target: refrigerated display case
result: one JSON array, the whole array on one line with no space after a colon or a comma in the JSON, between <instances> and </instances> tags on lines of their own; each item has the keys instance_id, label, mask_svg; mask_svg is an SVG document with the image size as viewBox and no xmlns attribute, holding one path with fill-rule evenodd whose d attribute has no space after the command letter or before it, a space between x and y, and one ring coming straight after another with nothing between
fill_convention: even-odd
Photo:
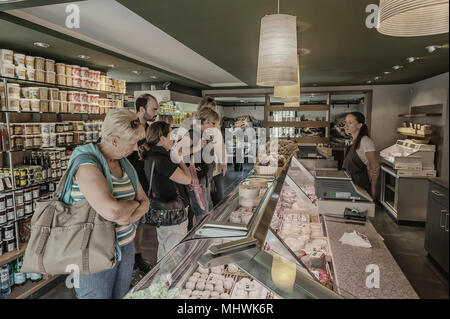
<instances>
[{"instance_id":1,"label":"refrigerated display case","mask_svg":"<svg viewBox=\"0 0 450 319\"><path fill-rule=\"evenodd\" d=\"M280 197L286 196L282 189L288 187L285 183L290 165L289 162L276 180L273 176L252 175L252 172L217 206L176 246L130 291L126 298L161 298L226 299L230 298L243 299L249 298L256 299L287 298L293 299L326 298L342 298L336 292L322 284L318 275L306 267L301 258L282 239L283 221ZM259 185L261 189L256 206L251 209L241 207L240 190L243 185ZM240 209L246 217L251 212L250 217L237 224L235 218ZM305 200L311 201L305 196Z\"/></svg>"}]
</instances>

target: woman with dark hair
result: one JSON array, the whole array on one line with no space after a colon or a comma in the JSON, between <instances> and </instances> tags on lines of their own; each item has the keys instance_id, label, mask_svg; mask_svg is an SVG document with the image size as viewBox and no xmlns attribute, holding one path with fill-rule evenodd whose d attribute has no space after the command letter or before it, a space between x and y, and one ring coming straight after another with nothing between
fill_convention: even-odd
<instances>
[{"instance_id":1,"label":"woman with dark hair","mask_svg":"<svg viewBox=\"0 0 450 319\"><path fill-rule=\"evenodd\" d=\"M375 199L377 182L379 174L380 165L376 150L374 143L370 138L368 132L368 128L365 122L365 118L363 114L359 112L352 112L347 115L345 121L345 132L352 135L352 141L346 150L346 154L343 165L344 169L348 172L355 184L364 189Z\"/></svg>"},{"instance_id":2,"label":"woman with dark hair","mask_svg":"<svg viewBox=\"0 0 450 319\"><path fill-rule=\"evenodd\" d=\"M171 137L171 131L170 124L162 121L156 121L147 128L145 141L139 148L139 156L141 160L145 160L144 169L149 185L150 211L146 214L146 218L151 218L150 214L155 214L159 210L170 210L174 207L181 207L182 214L176 218L176 222L171 222L170 225L162 225L157 227L158 248L157 257L159 262L172 248L182 240L187 233L187 207L189 204L188 196L185 194L183 185L187 185L191 184L191 175L189 170L178 155L171 152L174 142ZM148 220L146 224L152 224Z\"/></svg>"}]
</instances>

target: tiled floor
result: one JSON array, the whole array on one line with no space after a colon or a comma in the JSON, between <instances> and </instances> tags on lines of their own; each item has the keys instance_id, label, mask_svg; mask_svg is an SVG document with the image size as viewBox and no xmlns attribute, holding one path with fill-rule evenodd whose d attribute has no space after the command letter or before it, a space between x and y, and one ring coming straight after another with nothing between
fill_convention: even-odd
<instances>
[{"instance_id":1,"label":"tiled floor","mask_svg":"<svg viewBox=\"0 0 450 319\"><path fill-rule=\"evenodd\" d=\"M424 248L424 228L420 227L406 226L399 226L390 218L381 206L377 206L375 218L372 219L372 222L378 232L385 240L386 245L415 290L420 298L449 298L449 290L448 277L445 277L430 261ZM144 258L153 263L156 262L157 244L157 240L155 228L150 226L144 225L144 235L142 253ZM74 291L66 288L64 281L41 297L45 299L59 299L74 298ZM232 166L229 166L229 171L226 176L222 181L226 194L233 188L233 183L244 175L248 169L246 166L243 172L234 172Z\"/></svg>"},{"instance_id":2,"label":"tiled floor","mask_svg":"<svg viewBox=\"0 0 450 319\"><path fill-rule=\"evenodd\" d=\"M448 277L444 276L432 262L430 261L424 248L425 230L423 227L397 225L385 211L381 206L377 206L375 217L372 222L377 231L384 239L386 245L420 298L444 298L449 299L449 286Z\"/></svg>"}]
</instances>

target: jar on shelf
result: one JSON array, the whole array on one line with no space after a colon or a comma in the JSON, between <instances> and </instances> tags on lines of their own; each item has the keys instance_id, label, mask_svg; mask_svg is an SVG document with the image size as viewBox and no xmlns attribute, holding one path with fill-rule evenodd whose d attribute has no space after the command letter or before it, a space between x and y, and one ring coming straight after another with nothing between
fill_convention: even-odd
<instances>
[{"instance_id":1,"label":"jar on shelf","mask_svg":"<svg viewBox=\"0 0 450 319\"><path fill-rule=\"evenodd\" d=\"M34 213L33 206L33 201L28 201L30 202L25 202L24 204L25 212L25 216L28 216Z\"/></svg>"},{"instance_id":2,"label":"jar on shelf","mask_svg":"<svg viewBox=\"0 0 450 319\"><path fill-rule=\"evenodd\" d=\"M23 135L24 133L24 124L18 123L13 123L15 124L10 124L10 126L12 129L13 135Z\"/></svg>"},{"instance_id":3,"label":"jar on shelf","mask_svg":"<svg viewBox=\"0 0 450 319\"><path fill-rule=\"evenodd\" d=\"M46 71L45 74L45 82L51 84L56 84L56 73L51 71Z\"/></svg>"},{"instance_id":4,"label":"jar on shelf","mask_svg":"<svg viewBox=\"0 0 450 319\"><path fill-rule=\"evenodd\" d=\"M18 135L14 136L11 136L11 149L13 150L20 151L24 149L24 136L22 135Z\"/></svg>"},{"instance_id":5,"label":"jar on shelf","mask_svg":"<svg viewBox=\"0 0 450 319\"><path fill-rule=\"evenodd\" d=\"M35 68L36 70L40 70L45 71L45 59L41 57L35 57Z\"/></svg>"},{"instance_id":6,"label":"jar on shelf","mask_svg":"<svg viewBox=\"0 0 450 319\"><path fill-rule=\"evenodd\" d=\"M15 191L15 201L16 205L20 205L24 203L24 191L22 190L19 190Z\"/></svg>"},{"instance_id":7,"label":"jar on shelf","mask_svg":"<svg viewBox=\"0 0 450 319\"><path fill-rule=\"evenodd\" d=\"M66 86L72 87L73 85L73 81L72 76L66 76Z\"/></svg>"},{"instance_id":8,"label":"jar on shelf","mask_svg":"<svg viewBox=\"0 0 450 319\"><path fill-rule=\"evenodd\" d=\"M20 53L14 53L14 55L13 56L15 65L23 66L24 68L25 64L25 55Z\"/></svg>"},{"instance_id":9,"label":"jar on shelf","mask_svg":"<svg viewBox=\"0 0 450 319\"><path fill-rule=\"evenodd\" d=\"M36 73L35 69L31 69L27 68L26 71L26 76L27 80L31 81L35 81L36 79Z\"/></svg>"},{"instance_id":10,"label":"jar on shelf","mask_svg":"<svg viewBox=\"0 0 450 319\"><path fill-rule=\"evenodd\" d=\"M55 73L55 61L50 59L46 59L45 62L45 69L46 71Z\"/></svg>"},{"instance_id":11,"label":"jar on shelf","mask_svg":"<svg viewBox=\"0 0 450 319\"><path fill-rule=\"evenodd\" d=\"M64 124L62 123L56 123L56 133L63 133L64 131Z\"/></svg>"},{"instance_id":12,"label":"jar on shelf","mask_svg":"<svg viewBox=\"0 0 450 319\"><path fill-rule=\"evenodd\" d=\"M31 99L26 99L22 98L24 99L20 99L20 110L26 112L32 111L31 110Z\"/></svg>"},{"instance_id":13,"label":"jar on shelf","mask_svg":"<svg viewBox=\"0 0 450 319\"><path fill-rule=\"evenodd\" d=\"M33 148L40 148L42 145L42 140L41 135L34 135L33 138Z\"/></svg>"},{"instance_id":14,"label":"jar on shelf","mask_svg":"<svg viewBox=\"0 0 450 319\"><path fill-rule=\"evenodd\" d=\"M63 101L67 101L67 97L68 91L60 90L59 93L58 100Z\"/></svg>"},{"instance_id":15,"label":"jar on shelf","mask_svg":"<svg viewBox=\"0 0 450 319\"><path fill-rule=\"evenodd\" d=\"M25 65L27 69L33 69L34 71L35 65L35 57L31 56L30 57L29 55L25 57Z\"/></svg>"},{"instance_id":16,"label":"jar on shelf","mask_svg":"<svg viewBox=\"0 0 450 319\"><path fill-rule=\"evenodd\" d=\"M25 136L24 137L24 149L32 149L33 147L33 136L31 135L27 135Z\"/></svg>"},{"instance_id":17,"label":"jar on shelf","mask_svg":"<svg viewBox=\"0 0 450 319\"><path fill-rule=\"evenodd\" d=\"M42 100L41 98L40 103L40 112L44 113L49 112L49 100Z\"/></svg>"},{"instance_id":18,"label":"jar on shelf","mask_svg":"<svg viewBox=\"0 0 450 319\"><path fill-rule=\"evenodd\" d=\"M15 69L15 74L18 79L26 80L27 71L26 67L22 66L16 66Z\"/></svg>"},{"instance_id":19,"label":"jar on shelf","mask_svg":"<svg viewBox=\"0 0 450 319\"><path fill-rule=\"evenodd\" d=\"M10 239L4 239L3 241L6 253L11 252L13 252L16 248L15 243L15 239L14 237Z\"/></svg>"},{"instance_id":20,"label":"jar on shelf","mask_svg":"<svg viewBox=\"0 0 450 319\"><path fill-rule=\"evenodd\" d=\"M35 124L33 124L32 129L33 134L36 135L41 134L41 124L39 123Z\"/></svg>"},{"instance_id":21,"label":"jar on shelf","mask_svg":"<svg viewBox=\"0 0 450 319\"><path fill-rule=\"evenodd\" d=\"M15 83L7 83L8 95L9 98L20 98L20 85Z\"/></svg>"},{"instance_id":22,"label":"jar on shelf","mask_svg":"<svg viewBox=\"0 0 450 319\"><path fill-rule=\"evenodd\" d=\"M56 133L56 123L48 123L49 125L49 132L50 134L55 133Z\"/></svg>"},{"instance_id":23,"label":"jar on shelf","mask_svg":"<svg viewBox=\"0 0 450 319\"><path fill-rule=\"evenodd\" d=\"M5 194L1 193L0 194L0 210L5 210L6 208L6 198ZM1 225L1 221L0 223Z\"/></svg>"},{"instance_id":24,"label":"jar on shelf","mask_svg":"<svg viewBox=\"0 0 450 319\"><path fill-rule=\"evenodd\" d=\"M63 63L57 63L55 64L56 68L56 73L58 74L65 75L66 71L66 65Z\"/></svg>"},{"instance_id":25,"label":"jar on shelf","mask_svg":"<svg viewBox=\"0 0 450 319\"><path fill-rule=\"evenodd\" d=\"M16 208L16 215L18 219L24 217L24 204L22 203L21 205L17 205Z\"/></svg>"},{"instance_id":26,"label":"jar on shelf","mask_svg":"<svg viewBox=\"0 0 450 319\"><path fill-rule=\"evenodd\" d=\"M49 134L50 132L50 123L40 123L40 133L43 134Z\"/></svg>"},{"instance_id":27,"label":"jar on shelf","mask_svg":"<svg viewBox=\"0 0 450 319\"><path fill-rule=\"evenodd\" d=\"M39 186L35 186L33 187L32 188L32 196L33 198L31 199L39 199L40 195L40 191L38 190L40 190Z\"/></svg>"},{"instance_id":28,"label":"jar on shelf","mask_svg":"<svg viewBox=\"0 0 450 319\"><path fill-rule=\"evenodd\" d=\"M65 75L68 76L72 76L72 65L70 65L66 64L65 67Z\"/></svg>"},{"instance_id":29,"label":"jar on shelf","mask_svg":"<svg viewBox=\"0 0 450 319\"><path fill-rule=\"evenodd\" d=\"M49 102L49 112L58 113L60 112L60 101L58 100L53 100Z\"/></svg>"},{"instance_id":30,"label":"jar on shelf","mask_svg":"<svg viewBox=\"0 0 450 319\"><path fill-rule=\"evenodd\" d=\"M7 217L6 208L2 209L0 207L0 230L1 232L1 227L4 226L7 222Z\"/></svg>"},{"instance_id":31,"label":"jar on shelf","mask_svg":"<svg viewBox=\"0 0 450 319\"><path fill-rule=\"evenodd\" d=\"M77 76L73 76L72 78L72 82L74 87L81 88L81 77Z\"/></svg>"},{"instance_id":32,"label":"jar on shelf","mask_svg":"<svg viewBox=\"0 0 450 319\"><path fill-rule=\"evenodd\" d=\"M66 145L66 135L63 133L59 133L57 137L57 146L62 146Z\"/></svg>"},{"instance_id":33,"label":"jar on shelf","mask_svg":"<svg viewBox=\"0 0 450 319\"><path fill-rule=\"evenodd\" d=\"M30 187L30 188L25 189L24 192L24 202L29 201L33 199L33 188Z\"/></svg>"},{"instance_id":34,"label":"jar on shelf","mask_svg":"<svg viewBox=\"0 0 450 319\"><path fill-rule=\"evenodd\" d=\"M45 71L36 69L35 72L35 81L38 82L45 82L46 74L46 72Z\"/></svg>"},{"instance_id":35,"label":"jar on shelf","mask_svg":"<svg viewBox=\"0 0 450 319\"><path fill-rule=\"evenodd\" d=\"M6 209L7 216L7 220L8 222L16 220L15 219L15 212L14 207L11 207Z\"/></svg>"},{"instance_id":36,"label":"jar on shelf","mask_svg":"<svg viewBox=\"0 0 450 319\"><path fill-rule=\"evenodd\" d=\"M80 77L81 73L80 74L81 69L80 66L76 65L72 65L72 76L75 76Z\"/></svg>"},{"instance_id":37,"label":"jar on shelf","mask_svg":"<svg viewBox=\"0 0 450 319\"><path fill-rule=\"evenodd\" d=\"M49 91L49 99L52 100L59 100L59 89L57 88L50 88Z\"/></svg>"},{"instance_id":38,"label":"jar on shelf","mask_svg":"<svg viewBox=\"0 0 450 319\"><path fill-rule=\"evenodd\" d=\"M11 111L16 111L16 112L20 111L20 98L12 98L12 97L8 99L8 110Z\"/></svg>"},{"instance_id":39,"label":"jar on shelf","mask_svg":"<svg viewBox=\"0 0 450 319\"><path fill-rule=\"evenodd\" d=\"M32 99L30 103L31 111L34 112L40 112L40 100L38 99Z\"/></svg>"},{"instance_id":40,"label":"jar on shelf","mask_svg":"<svg viewBox=\"0 0 450 319\"><path fill-rule=\"evenodd\" d=\"M69 144L73 144L74 142L73 137L73 133L66 133L66 143Z\"/></svg>"},{"instance_id":41,"label":"jar on shelf","mask_svg":"<svg viewBox=\"0 0 450 319\"><path fill-rule=\"evenodd\" d=\"M57 133L51 133L50 136L50 147L56 147L57 141Z\"/></svg>"},{"instance_id":42,"label":"jar on shelf","mask_svg":"<svg viewBox=\"0 0 450 319\"><path fill-rule=\"evenodd\" d=\"M73 135L74 143L75 144L84 144L85 142L85 133L83 132L74 132L74 137Z\"/></svg>"},{"instance_id":43,"label":"jar on shelf","mask_svg":"<svg viewBox=\"0 0 450 319\"><path fill-rule=\"evenodd\" d=\"M14 206L13 196L12 192L7 192L6 194L5 192L6 204L6 208L10 208Z\"/></svg>"},{"instance_id":44,"label":"jar on shelf","mask_svg":"<svg viewBox=\"0 0 450 319\"><path fill-rule=\"evenodd\" d=\"M23 134L26 135L32 135L33 133L33 125L35 124L29 123L25 123L23 127Z\"/></svg>"},{"instance_id":45,"label":"jar on shelf","mask_svg":"<svg viewBox=\"0 0 450 319\"><path fill-rule=\"evenodd\" d=\"M68 111L68 103L70 102L65 101L61 101L60 108L60 113L67 113Z\"/></svg>"}]
</instances>

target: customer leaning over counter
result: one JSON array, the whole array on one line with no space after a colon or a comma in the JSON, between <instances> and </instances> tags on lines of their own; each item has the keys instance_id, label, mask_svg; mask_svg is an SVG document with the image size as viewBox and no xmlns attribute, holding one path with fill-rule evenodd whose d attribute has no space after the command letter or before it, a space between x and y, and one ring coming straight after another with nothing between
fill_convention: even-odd
<instances>
[{"instance_id":1,"label":"customer leaning over counter","mask_svg":"<svg viewBox=\"0 0 450 319\"><path fill-rule=\"evenodd\" d=\"M352 138L351 144L346 148L346 155L343 163L343 167L351 177L354 183L365 190L375 199L377 181L378 179L380 166L374 142L370 138L368 132L368 128L365 122L365 118L363 114L359 112L352 112L347 115L345 121L345 131L347 134L351 134Z\"/></svg>"}]
</instances>

